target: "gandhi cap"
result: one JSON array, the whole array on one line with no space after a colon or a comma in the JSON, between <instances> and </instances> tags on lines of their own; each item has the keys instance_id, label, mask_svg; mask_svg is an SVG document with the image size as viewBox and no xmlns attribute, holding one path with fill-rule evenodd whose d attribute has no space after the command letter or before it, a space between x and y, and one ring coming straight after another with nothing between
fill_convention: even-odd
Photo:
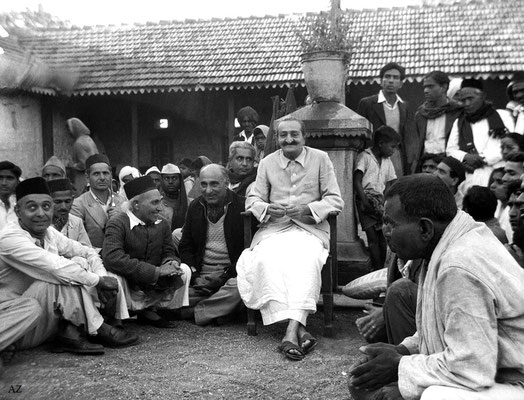
<instances>
[{"instance_id":1,"label":"gandhi cap","mask_svg":"<svg viewBox=\"0 0 524 400\"><path fill-rule=\"evenodd\" d=\"M45 179L41 177L34 177L36 178L31 178L23 181L18 184L15 190L17 202L25 196L32 194L45 194L50 195L49 188Z\"/></svg>"},{"instance_id":2,"label":"gandhi cap","mask_svg":"<svg viewBox=\"0 0 524 400\"><path fill-rule=\"evenodd\" d=\"M134 197L151 190L155 190L156 187L152 179L149 175L146 175L135 179L129 182L124 185L124 190L128 199L132 199Z\"/></svg>"},{"instance_id":3,"label":"gandhi cap","mask_svg":"<svg viewBox=\"0 0 524 400\"><path fill-rule=\"evenodd\" d=\"M156 173L160 174L161 173L159 169L155 166L150 167L146 172L145 175L149 175L151 173Z\"/></svg>"},{"instance_id":4,"label":"gandhi cap","mask_svg":"<svg viewBox=\"0 0 524 400\"><path fill-rule=\"evenodd\" d=\"M67 178L62 178L64 179L59 179L48 181L47 184L49 188L50 193L53 193L63 191L72 191L73 189L72 185L69 179Z\"/></svg>"},{"instance_id":5,"label":"gandhi cap","mask_svg":"<svg viewBox=\"0 0 524 400\"><path fill-rule=\"evenodd\" d=\"M107 156L103 154L95 154L86 159L86 163L85 161L86 169L88 169L93 165L99 163L104 163L110 166L110 164L109 160Z\"/></svg>"},{"instance_id":6,"label":"gandhi cap","mask_svg":"<svg viewBox=\"0 0 524 400\"><path fill-rule=\"evenodd\" d=\"M179 167L173 164L169 163L165 165L162 168L161 174L179 174L181 173Z\"/></svg>"},{"instance_id":7,"label":"gandhi cap","mask_svg":"<svg viewBox=\"0 0 524 400\"><path fill-rule=\"evenodd\" d=\"M471 78L467 79L464 79L461 84L461 89L464 88L474 88L483 91L483 85L481 81L477 79Z\"/></svg>"}]
</instances>

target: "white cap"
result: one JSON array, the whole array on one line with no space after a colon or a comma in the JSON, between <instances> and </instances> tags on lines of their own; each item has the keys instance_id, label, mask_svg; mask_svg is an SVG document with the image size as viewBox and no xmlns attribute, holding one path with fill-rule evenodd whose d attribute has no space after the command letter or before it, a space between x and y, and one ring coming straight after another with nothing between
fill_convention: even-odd
<instances>
[{"instance_id":1,"label":"white cap","mask_svg":"<svg viewBox=\"0 0 524 400\"><path fill-rule=\"evenodd\" d=\"M179 167L173 164L169 163L162 167L161 174L179 174L181 173Z\"/></svg>"},{"instance_id":2,"label":"white cap","mask_svg":"<svg viewBox=\"0 0 524 400\"><path fill-rule=\"evenodd\" d=\"M145 173L145 175L147 175L153 172L160 174L161 173L159 169L155 166L152 166L152 167L148 169Z\"/></svg>"}]
</instances>

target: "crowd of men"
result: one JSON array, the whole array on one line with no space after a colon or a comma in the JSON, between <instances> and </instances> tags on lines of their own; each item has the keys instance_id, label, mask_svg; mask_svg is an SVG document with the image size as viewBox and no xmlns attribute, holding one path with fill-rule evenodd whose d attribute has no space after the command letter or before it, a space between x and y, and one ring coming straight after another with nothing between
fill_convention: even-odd
<instances>
[{"instance_id":1,"label":"crowd of men","mask_svg":"<svg viewBox=\"0 0 524 400\"><path fill-rule=\"evenodd\" d=\"M278 151L266 152L269 126L258 124L259 116L252 107L243 107L236 115L242 130L230 145L227 167L214 163L205 156L148 168L143 175L134 166L124 166L114 180L110 159L98 149L84 124L74 117L68 123L77 151L71 174L59 158L52 156L43 167L41 176L22 179L22 170L11 161L0 161L0 350L4 355L49 342L53 351L103 355L104 348L137 345L141 339L121 322L136 315L136 322L164 329L173 328L176 320L189 319L200 325L221 324L243 316L246 307L260 310L264 324L288 323L278 349L288 360L302 360L319 342L307 329L307 316L315 312L320 290L322 268L329 254L329 212L343 212L344 206L333 165L326 152L306 146L304 122L286 117L275 126ZM450 80L444 72L432 71L423 80L425 100L414 115L398 94L406 75L402 65L388 62L380 72L382 90L376 95L362 99L357 110L373 124L372 144L359 152L354 168L355 202L360 223L367 236L373 270L388 268L388 285L382 306L367 306L368 315L356 323L369 345L361 349L363 355L350 370L349 389L355 399L524 399L524 226L522 222L524 158L524 77L517 74L507 89L510 102L506 110L494 110L478 80L464 78L457 93L449 93ZM252 212L254 237L250 246L245 249L242 212Z\"/></svg>"}]
</instances>

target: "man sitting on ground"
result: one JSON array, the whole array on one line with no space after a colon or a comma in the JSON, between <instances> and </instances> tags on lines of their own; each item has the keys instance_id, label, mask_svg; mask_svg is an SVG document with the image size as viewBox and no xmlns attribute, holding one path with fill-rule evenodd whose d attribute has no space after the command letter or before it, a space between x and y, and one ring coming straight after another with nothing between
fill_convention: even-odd
<instances>
[{"instance_id":1,"label":"man sitting on ground","mask_svg":"<svg viewBox=\"0 0 524 400\"><path fill-rule=\"evenodd\" d=\"M237 194L241 196L246 196L247 191L255 180L257 171L254 167L254 162L256 151L253 145L247 142L235 141L230 145L229 152L228 172L229 178L229 188Z\"/></svg>"},{"instance_id":2,"label":"man sitting on ground","mask_svg":"<svg viewBox=\"0 0 524 400\"><path fill-rule=\"evenodd\" d=\"M216 164L212 164L202 168L200 175L200 182L202 195L193 201L188 210L179 247L180 256L183 263L191 267L193 273L192 286L190 290L190 302L194 309L194 316L196 324L205 325L214 321L219 322L235 311L242 302L237 288L236 269L236 263L243 249L243 227L241 214L244 210L244 198L227 189L228 181L228 175L225 168Z\"/></svg>"},{"instance_id":3,"label":"man sitting on ground","mask_svg":"<svg viewBox=\"0 0 524 400\"><path fill-rule=\"evenodd\" d=\"M434 174L443 181L454 196L458 208L462 209L462 201L464 195L460 189L460 184L465 181L466 174L465 170L461 162L452 157L445 157L438 165Z\"/></svg>"},{"instance_id":4,"label":"man sitting on ground","mask_svg":"<svg viewBox=\"0 0 524 400\"><path fill-rule=\"evenodd\" d=\"M365 398L384 399L496 399L515 400L524 398L524 294L524 272L511 256L485 225L475 222L468 214L457 210L454 198L442 181L425 173L401 178L386 193L384 231L390 248L403 259L423 258L428 262L421 274L418 292L417 317L417 333L397 346L382 343L368 345L361 350L365 354L350 370L349 384L352 397L357 400Z\"/></svg>"},{"instance_id":5,"label":"man sitting on ground","mask_svg":"<svg viewBox=\"0 0 524 400\"><path fill-rule=\"evenodd\" d=\"M138 312L138 322L161 328L173 328L174 324L158 315L157 309L174 310L188 304L187 289L191 275L189 268L180 265L171 237L171 229L168 222L159 215L162 209L162 197L150 177L146 175L129 182L123 186L130 201L123 206L128 210L113 217L108 223L102 254L107 269L117 275L123 287L128 306L132 310Z\"/></svg>"},{"instance_id":6,"label":"man sitting on ground","mask_svg":"<svg viewBox=\"0 0 524 400\"><path fill-rule=\"evenodd\" d=\"M279 349L290 360L301 360L318 342L306 329L308 315L315 312L321 284L321 270L328 256L329 240L329 225L326 219L331 211L341 211L344 205L336 179L333 165L328 155L323 151L305 146L305 126L302 121L290 118L278 123L277 134L280 149L261 160L256 181L246 200L246 209L251 210L261 224L252 241L251 248L244 251L237 264L239 291L247 307L253 309L260 309L264 324L271 324L281 321L288 321L287 329Z\"/></svg>"},{"instance_id":7,"label":"man sitting on ground","mask_svg":"<svg viewBox=\"0 0 524 400\"><path fill-rule=\"evenodd\" d=\"M53 221L52 226L58 231L70 239L77 241L83 245L92 248L91 243L83 224L83 221L75 215L70 214L74 198L73 193L73 188L69 179L67 178L62 178L48 181L48 186L53 199L54 207Z\"/></svg>"},{"instance_id":8,"label":"man sitting on ground","mask_svg":"<svg viewBox=\"0 0 524 400\"><path fill-rule=\"evenodd\" d=\"M495 196L489 188L476 185L473 185L468 191L463 200L463 210L473 217L474 220L480 222L484 222L488 228L492 231L495 236L503 245L509 242L504 231L500 226L499 222L494 216L497 205L497 200Z\"/></svg>"},{"instance_id":9,"label":"man sitting on ground","mask_svg":"<svg viewBox=\"0 0 524 400\"><path fill-rule=\"evenodd\" d=\"M16 204L15 189L19 182L22 171L18 166L9 161L1 161L0 166L0 230L9 222L18 220L14 209Z\"/></svg>"},{"instance_id":10,"label":"man sitting on ground","mask_svg":"<svg viewBox=\"0 0 524 400\"><path fill-rule=\"evenodd\" d=\"M82 337L79 329L83 327L91 335L97 335L96 341L111 347L131 345L138 340L137 336L127 332L122 327L113 327L106 323L95 305L94 297L97 297L102 307L116 303L115 312L122 312L121 304L117 298L118 284L114 277L109 277L97 253L93 250L65 237L50 226L53 218L53 203L46 181L40 177L24 180L16 188L17 204L15 210L19 221L10 223L0 233L0 291L14 297L31 297L39 302L42 310L35 328L24 336L19 344L22 349L36 346L54 337L57 339L57 351L65 351L84 354L103 354L104 350L102 346L89 343ZM114 314L114 318L127 318L128 314ZM122 311L127 313L125 302Z\"/></svg>"}]
</instances>

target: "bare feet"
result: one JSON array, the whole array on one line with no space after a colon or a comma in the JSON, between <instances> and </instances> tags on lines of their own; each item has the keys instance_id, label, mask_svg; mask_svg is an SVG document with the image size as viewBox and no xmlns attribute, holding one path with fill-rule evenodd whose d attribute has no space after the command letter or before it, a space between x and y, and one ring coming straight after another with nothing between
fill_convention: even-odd
<instances>
[{"instance_id":1,"label":"bare feet","mask_svg":"<svg viewBox=\"0 0 524 400\"><path fill-rule=\"evenodd\" d=\"M368 342L373 340L375 336L385 325L383 314L383 309L380 307L376 307L371 304L366 304L363 311L369 315L367 315L356 320L356 325L359 331Z\"/></svg>"}]
</instances>

